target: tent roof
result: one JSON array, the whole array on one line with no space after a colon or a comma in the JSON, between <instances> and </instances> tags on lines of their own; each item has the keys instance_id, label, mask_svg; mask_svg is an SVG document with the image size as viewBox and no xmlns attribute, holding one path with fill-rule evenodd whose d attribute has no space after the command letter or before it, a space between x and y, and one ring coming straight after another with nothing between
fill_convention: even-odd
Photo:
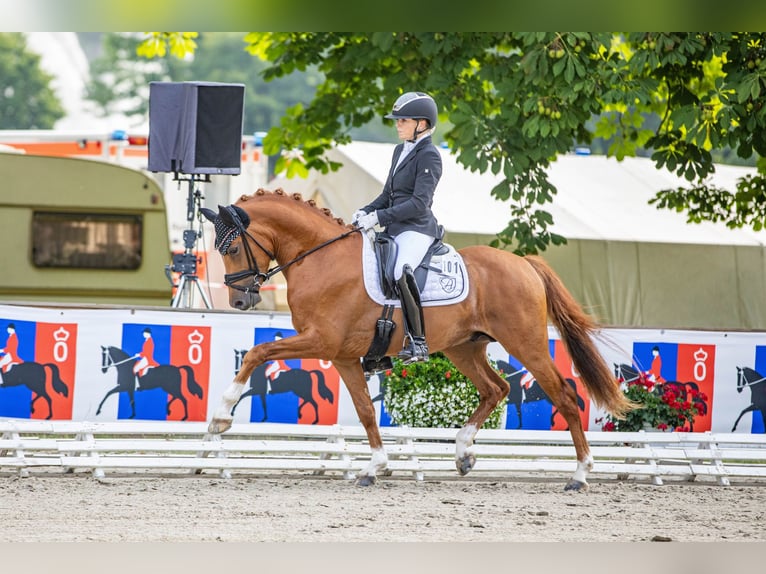
<instances>
[{"instance_id":1,"label":"tent roof","mask_svg":"<svg viewBox=\"0 0 766 574\"><path fill-rule=\"evenodd\" d=\"M549 169L549 178L558 191L553 203L540 206L554 216L553 231L571 239L734 245L766 245L766 232L757 233L747 229L732 230L719 223L687 224L685 214L649 206L648 201L658 190L689 185L686 181L665 170L659 170L648 158L626 158L622 161L604 156L571 154L559 156ZM493 235L505 228L510 217L508 204L492 197L489 192L500 180L500 176L471 172L457 163L455 155L442 148L443 173L434 201L434 211L448 232ZM337 148L339 153L365 171L382 186L388 173L393 144L354 142ZM711 180L715 185L733 191L737 179L756 172L753 168L724 165L717 165Z\"/></svg>"}]
</instances>

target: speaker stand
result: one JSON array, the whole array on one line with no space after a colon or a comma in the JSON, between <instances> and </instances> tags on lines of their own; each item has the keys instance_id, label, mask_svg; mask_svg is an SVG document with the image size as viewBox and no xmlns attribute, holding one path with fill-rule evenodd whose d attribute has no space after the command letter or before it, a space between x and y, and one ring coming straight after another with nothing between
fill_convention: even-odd
<instances>
[{"instance_id":1,"label":"speaker stand","mask_svg":"<svg viewBox=\"0 0 766 574\"><path fill-rule=\"evenodd\" d=\"M198 276L190 274L182 274L178 284L176 293L171 303L171 308L192 308L194 301L194 293L195 287L207 309L211 309L211 304L209 299L199 282Z\"/></svg>"},{"instance_id":2,"label":"speaker stand","mask_svg":"<svg viewBox=\"0 0 766 574\"><path fill-rule=\"evenodd\" d=\"M197 257L194 252L197 241L202 234L202 220L199 208L203 197L201 191L195 188L195 182L210 182L210 176L191 175L187 178L181 178L177 172L173 175L175 181L188 181L187 212L188 228L183 231L184 247L184 253L173 254L173 263L165 267L166 275L172 286L178 288L171 302L171 308L192 308L194 304L194 293L198 292L206 308L212 309L210 300L200 284L197 274ZM171 272L181 273L178 285L173 284ZM199 223L199 229L194 228L195 218Z\"/></svg>"}]
</instances>

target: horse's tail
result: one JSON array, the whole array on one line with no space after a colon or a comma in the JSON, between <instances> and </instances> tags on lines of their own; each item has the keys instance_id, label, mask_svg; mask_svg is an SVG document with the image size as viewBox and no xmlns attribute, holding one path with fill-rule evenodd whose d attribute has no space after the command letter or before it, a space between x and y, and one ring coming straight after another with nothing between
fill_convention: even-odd
<instances>
[{"instance_id":1,"label":"horse's tail","mask_svg":"<svg viewBox=\"0 0 766 574\"><path fill-rule=\"evenodd\" d=\"M317 381L317 389L320 397L326 400L332 405L334 401L334 395L331 389L326 385L325 380L324 373L320 370L312 370L310 372L316 375Z\"/></svg>"},{"instance_id":2,"label":"horse's tail","mask_svg":"<svg viewBox=\"0 0 766 574\"><path fill-rule=\"evenodd\" d=\"M549 316L559 332L573 361L575 367L594 401L618 418L623 418L630 411L637 406L627 399L621 391L619 383L598 351L591 337L598 332L599 327L593 319L585 313L550 266L540 257L529 256L524 257L544 282Z\"/></svg>"},{"instance_id":3,"label":"horse's tail","mask_svg":"<svg viewBox=\"0 0 766 574\"><path fill-rule=\"evenodd\" d=\"M183 365L178 368L186 373L186 380L187 388L190 394L199 398L203 398L203 389L196 380L193 369L187 365Z\"/></svg>"},{"instance_id":4,"label":"horse's tail","mask_svg":"<svg viewBox=\"0 0 766 574\"><path fill-rule=\"evenodd\" d=\"M46 369L46 387L49 381L52 383L52 387L54 391L68 398L69 391L67 386L61 378L59 370L57 365L53 363L47 363L42 366Z\"/></svg>"}]
</instances>

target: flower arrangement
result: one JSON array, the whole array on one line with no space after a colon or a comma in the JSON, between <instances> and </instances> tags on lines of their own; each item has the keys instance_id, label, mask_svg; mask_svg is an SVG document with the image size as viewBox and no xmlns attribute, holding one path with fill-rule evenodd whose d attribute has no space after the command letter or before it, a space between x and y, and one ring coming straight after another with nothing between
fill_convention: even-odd
<instances>
[{"instance_id":1,"label":"flower arrangement","mask_svg":"<svg viewBox=\"0 0 766 574\"><path fill-rule=\"evenodd\" d=\"M479 396L477 390L467 377L460 373L451 361L442 353L433 353L429 361L405 365L398 359L393 359L393 368L385 373L383 403L394 424L414 427L453 428L462 427L479 404ZM505 400L486 419L483 428L500 428L505 407Z\"/></svg>"},{"instance_id":2,"label":"flower arrangement","mask_svg":"<svg viewBox=\"0 0 766 574\"><path fill-rule=\"evenodd\" d=\"M687 432L692 431L694 421L697 415L704 415L707 411L707 396L695 388L690 388L681 382L653 382L644 373L640 373L637 379L624 384L624 395L639 407L627 414L624 420L617 419L608 414L602 418L596 419L596 423L602 424L602 430L607 431L633 432L652 429L664 431L671 430Z\"/></svg>"}]
</instances>

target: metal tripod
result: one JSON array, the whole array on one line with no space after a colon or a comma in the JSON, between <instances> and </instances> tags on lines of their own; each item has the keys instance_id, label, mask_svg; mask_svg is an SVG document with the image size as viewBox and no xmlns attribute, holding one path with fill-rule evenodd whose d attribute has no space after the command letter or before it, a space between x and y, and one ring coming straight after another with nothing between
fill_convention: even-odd
<instances>
[{"instance_id":1,"label":"metal tripod","mask_svg":"<svg viewBox=\"0 0 766 574\"><path fill-rule=\"evenodd\" d=\"M184 246L184 253L173 254L173 263L165 267L166 275L173 286L177 288L176 292L171 302L171 308L192 308L194 303L194 292L198 292L206 308L212 308L209 298L200 284L197 274L197 266L198 260L194 252L197 240L202 234L202 225L199 208L203 196L200 190L195 188L195 182L210 181L209 174L204 180L197 176L193 175L185 179L179 177L176 172L174 180L180 181L188 181L189 185L187 201L187 216L188 228L183 232ZM171 272L181 273L178 285L173 284ZM194 228L195 219L199 221L199 229Z\"/></svg>"}]
</instances>

